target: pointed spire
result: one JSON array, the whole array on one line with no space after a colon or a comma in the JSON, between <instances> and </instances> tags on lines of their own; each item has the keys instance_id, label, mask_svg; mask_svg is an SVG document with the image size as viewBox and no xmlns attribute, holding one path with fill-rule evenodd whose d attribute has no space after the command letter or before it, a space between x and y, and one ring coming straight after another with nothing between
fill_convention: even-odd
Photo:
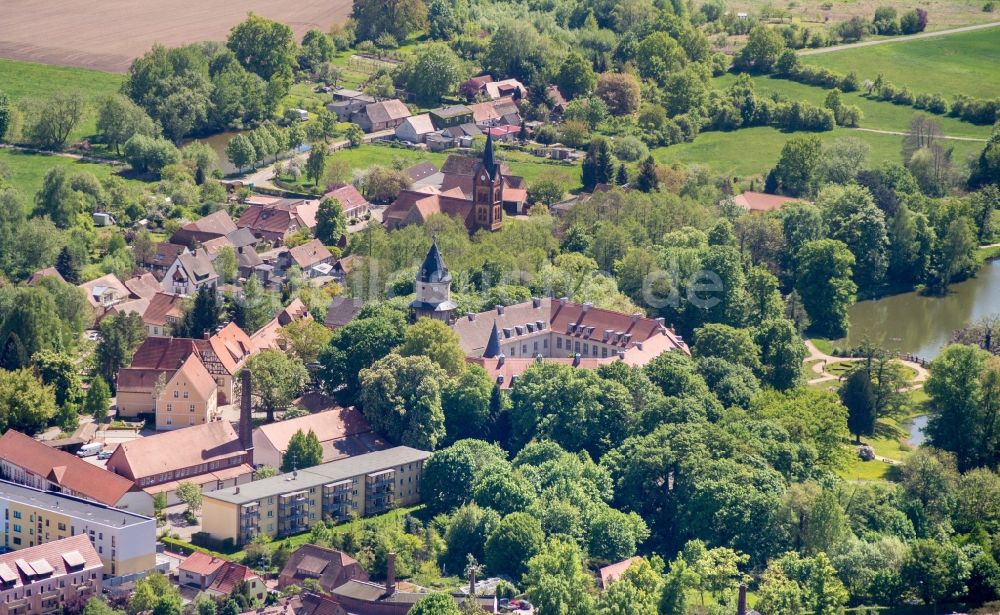
<instances>
[{"instance_id":1,"label":"pointed spire","mask_svg":"<svg viewBox=\"0 0 1000 615\"><path fill-rule=\"evenodd\" d=\"M487 129L487 137L482 159L483 166L491 180L495 179L497 166L495 160L495 156L493 139L491 129Z\"/></svg>"},{"instance_id":2,"label":"pointed spire","mask_svg":"<svg viewBox=\"0 0 1000 615\"><path fill-rule=\"evenodd\" d=\"M501 353L500 338L496 321L494 319L492 330L485 350L483 356L485 358L496 358Z\"/></svg>"},{"instance_id":3,"label":"pointed spire","mask_svg":"<svg viewBox=\"0 0 1000 615\"><path fill-rule=\"evenodd\" d=\"M451 280L450 274L444 263L436 243L436 237L435 235L431 247L428 252L418 273L417 280L424 283L447 282Z\"/></svg>"}]
</instances>

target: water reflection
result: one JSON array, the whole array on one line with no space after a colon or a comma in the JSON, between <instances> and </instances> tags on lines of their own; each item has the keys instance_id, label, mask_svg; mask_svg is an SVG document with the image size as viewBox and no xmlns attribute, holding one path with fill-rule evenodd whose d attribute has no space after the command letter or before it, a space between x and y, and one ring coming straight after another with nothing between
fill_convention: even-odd
<instances>
[{"instance_id":1,"label":"water reflection","mask_svg":"<svg viewBox=\"0 0 1000 615\"><path fill-rule=\"evenodd\" d=\"M931 360L949 341L953 331L988 315L1000 312L1000 261L992 261L983 267L977 277L952 286L946 297L930 297L912 293L891 296L879 300L859 302L849 309L851 327L846 341L840 340L839 345L856 346L866 338L877 344L904 353L911 353Z\"/></svg>"}]
</instances>

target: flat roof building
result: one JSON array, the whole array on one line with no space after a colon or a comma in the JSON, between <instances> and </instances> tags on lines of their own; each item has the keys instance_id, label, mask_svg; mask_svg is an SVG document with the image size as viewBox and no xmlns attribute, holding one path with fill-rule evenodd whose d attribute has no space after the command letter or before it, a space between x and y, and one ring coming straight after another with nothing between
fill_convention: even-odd
<instances>
[{"instance_id":1,"label":"flat roof building","mask_svg":"<svg viewBox=\"0 0 1000 615\"><path fill-rule=\"evenodd\" d=\"M0 517L4 526L3 548L17 551L78 535L87 535L103 563L105 574L113 577L145 572L156 567L156 522L153 518L62 494L44 491L0 480Z\"/></svg>"},{"instance_id":2,"label":"flat roof building","mask_svg":"<svg viewBox=\"0 0 1000 615\"><path fill-rule=\"evenodd\" d=\"M231 541L237 545L246 544L259 534L275 537L293 535L307 530L318 520L344 521L354 514L362 516L384 512L397 507L419 503L422 466L431 453L403 446L390 449L363 454L273 477L204 494L202 509L202 529L216 541Z\"/></svg>"}]
</instances>

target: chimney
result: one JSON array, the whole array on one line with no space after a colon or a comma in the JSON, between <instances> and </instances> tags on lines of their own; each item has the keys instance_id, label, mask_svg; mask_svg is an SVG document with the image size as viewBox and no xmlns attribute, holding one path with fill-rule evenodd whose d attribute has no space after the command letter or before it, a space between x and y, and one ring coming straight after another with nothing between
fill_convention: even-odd
<instances>
[{"instance_id":1,"label":"chimney","mask_svg":"<svg viewBox=\"0 0 1000 615\"><path fill-rule=\"evenodd\" d=\"M475 319L475 314L470 312L466 314L468 320L470 321L474 321Z\"/></svg>"},{"instance_id":2,"label":"chimney","mask_svg":"<svg viewBox=\"0 0 1000 615\"><path fill-rule=\"evenodd\" d=\"M244 369L241 373L241 389L239 425L238 432L241 446L244 450L252 452L253 447L252 436L251 373L249 369Z\"/></svg>"},{"instance_id":3,"label":"chimney","mask_svg":"<svg viewBox=\"0 0 1000 615\"><path fill-rule=\"evenodd\" d=\"M631 315L631 319L632 323L636 323L642 318L642 314L636 313Z\"/></svg>"},{"instance_id":4,"label":"chimney","mask_svg":"<svg viewBox=\"0 0 1000 615\"><path fill-rule=\"evenodd\" d=\"M737 611L737 615L746 615L747 609L746 596L747 592L747 588L746 584L741 583L739 587L738 600Z\"/></svg>"},{"instance_id":5,"label":"chimney","mask_svg":"<svg viewBox=\"0 0 1000 615\"><path fill-rule=\"evenodd\" d=\"M237 486L235 488L234 494L239 494L240 492L240 488L241 487Z\"/></svg>"},{"instance_id":6,"label":"chimney","mask_svg":"<svg viewBox=\"0 0 1000 615\"><path fill-rule=\"evenodd\" d=\"M659 317L654 320L659 324L659 325L664 326L665 320L663 317Z\"/></svg>"},{"instance_id":7,"label":"chimney","mask_svg":"<svg viewBox=\"0 0 1000 615\"><path fill-rule=\"evenodd\" d=\"M559 300L560 305L567 305L565 304L569 301L568 297L561 297Z\"/></svg>"},{"instance_id":8,"label":"chimney","mask_svg":"<svg viewBox=\"0 0 1000 615\"><path fill-rule=\"evenodd\" d=\"M387 554L387 566L385 588L386 586L386 594L391 595L395 593L396 587L395 569L396 555L393 551Z\"/></svg>"},{"instance_id":9,"label":"chimney","mask_svg":"<svg viewBox=\"0 0 1000 615\"><path fill-rule=\"evenodd\" d=\"M593 304L590 302L584 302L582 306L582 311L585 313L589 311Z\"/></svg>"},{"instance_id":10,"label":"chimney","mask_svg":"<svg viewBox=\"0 0 1000 615\"><path fill-rule=\"evenodd\" d=\"M504 306L500 305L496 305L496 310L498 315L503 315L504 313Z\"/></svg>"},{"instance_id":11,"label":"chimney","mask_svg":"<svg viewBox=\"0 0 1000 615\"><path fill-rule=\"evenodd\" d=\"M541 305L541 299L537 297L532 297L531 299L533 308L539 308Z\"/></svg>"},{"instance_id":12,"label":"chimney","mask_svg":"<svg viewBox=\"0 0 1000 615\"><path fill-rule=\"evenodd\" d=\"M573 362L572 364L574 367L579 365L581 360L581 356L580 353L575 353L573 358Z\"/></svg>"},{"instance_id":13,"label":"chimney","mask_svg":"<svg viewBox=\"0 0 1000 615\"><path fill-rule=\"evenodd\" d=\"M505 361L505 355L502 353L497 356L498 363L498 367L504 365Z\"/></svg>"}]
</instances>

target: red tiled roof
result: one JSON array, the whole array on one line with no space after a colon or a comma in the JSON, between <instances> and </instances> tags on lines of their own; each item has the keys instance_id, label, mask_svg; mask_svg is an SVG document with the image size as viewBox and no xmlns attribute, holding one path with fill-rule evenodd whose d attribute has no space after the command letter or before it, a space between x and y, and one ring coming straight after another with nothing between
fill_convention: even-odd
<instances>
[{"instance_id":1,"label":"red tiled roof","mask_svg":"<svg viewBox=\"0 0 1000 615\"><path fill-rule=\"evenodd\" d=\"M109 472L76 456L47 446L26 435L14 430L8 430L0 439L0 458L39 476L44 477L66 489L83 497L114 507L133 486L132 481Z\"/></svg>"},{"instance_id":2,"label":"red tiled roof","mask_svg":"<svg viewBox=\"0 0 1000 615\"><path fill-rule=\"evenodd\" d=\"M108 461L108 469L125 476L132 476L136 480L184 468L194 467L243 454L244 450L236 432L228 421L217 421L155 434L120 444Z\"/></svg>"},{"instance_id":3,"label":"red tiled roof","mask_svg":"<svg viewBox=\"0 0 1000 615\"><path fill-rule=\"evenodd\" d=\"M600 580L601 589L606 589L613 581L618 579L635 563L641 558L633 557L626 560L601 568L598 575Z\"/></svg>"},{"instance_id":4,"label":"red tiled roof","mask_svg":"<svg viewBox=\"0 0 1000 615\"><path fill-rule=\"evenodd\" d=\"M27 576L17 561L22 561L32 563L45 561L52 570L46 578L60 577L69 574L76 574L83 570L89 571L103 568L103 563L86 533L77 535L10 552L0 555L0 565L8 569L16 578L13 587L23 587L32 584L37 579ZM67 557L73 562L82 562L72 568L67 562Z\"/></svg>"},{"instance_id":5,"label":"red tiled roof","mask_svg":"<svg viewBox=\"0 0 1000 615\"><path fill-rule=\"evenodd\" d=\"M147 337L133 355L130 367L135 368L165 370L177 370L188 356L198 351L194 340L186 338L158 337Z\"/></svg>"},{"instance_id":6,"label":"red tiled roof","mask_svg":"<svg viewBox=\"0 0 1000 615\"><path fill-rule=\"evenodd\" d=\"M289 249L289 254L291 258L300 268L305 269L310 267L324 260L332 258L332 255L319 239L313 239L303 244Z\"/></svg>"},{"instance_id":7,"label":"red tiled roof","mask_svg":"<svg viewBox=\"0 0 1000 615\"><path fill-rule=\"evenodd\" d=\"M183 296L170 294L160 292L152 297L146 310L143 315L143 320L146 324L158 326L163 326L169 323L171 318L178 320L182 317L183 313L182 306Z\"/></svg>"},{"instance_id":8,"label":"red tiled roof","mask_svg":"<svg viewBox=\"0 0 1000 615\"><path fill-rule=\"evenodd\" d=\"M233 376L240 369L248 358L259 351L249 336L238 326L234 323L230 322L208 340L195 340L197 344L202 347L207 343L228 372Z\"/></svg>"},{"instance_id":9,"label":"red tiled roof","mask_svg":"<svg viewBox=\"0 0 1000 615\"><path fill-rule=\"evenodd\" d=\"M368 202L354 186L350 184L344 184L336 186L324 195L324 198L335 198L340 202L342 207L345 211L356 208L360 206L367 206Z\"/></svg>"},{"instance_id":10,"label":"red tiled roof","mask_svg":"<svg viewBox=\"0 0 1000 615\"><path fill-rule=\"evenodd\" d=\"M229 561L203 553L195 551L180 563L178 570L192 574L209 576L214 574Z\"/></svg>"},{"instance_id":11,"label":"red tiled roof","mask_svg":"<svg viewBox=\"0 0 1000 615\"><path fill-rule=\"evenodd\" d=\"M214 212L196 221L190 222L182 227L183 230L196 231L202 233L224 236L238 229L227 211L223 209Z\"/></svg>"},{"instance_id":12,"label":"red tiled roof","mask_svg":"<svg viewBox=\"0 0 1000 615\"><path fill-rule=\"evenodd\" d=\"M215 579L209 589L225 595L230 595L235 590L237 585L241 582L259 578L257 574L244 565L231 562L225 562L225 568Z\"/></svg>"},{"instance_id":13,"label":"red tiled roof","mask_svg":"<svg viewBox=\"0 0 1000 615\"><path fill-rule=\"evenodd\" d=\"M756 192L747 191L733 198L735 204L749 211L758 212L767 212L779 209L789 202L799 201L799 199L778 195Z\"/></svg>"},{"instance_id":14,"label":"red tiled roof","mask_svg":"<svg viewBox=\"0 0 1000 615\"><path fill-rule=\"evenodd\" d=\"M291 228L296 225L297 216L294 212L279 208L254 205L243 212L237 223L240 228L249 228L255 231L282 234L290 232Z\"/></svg>"}]
</instances>

